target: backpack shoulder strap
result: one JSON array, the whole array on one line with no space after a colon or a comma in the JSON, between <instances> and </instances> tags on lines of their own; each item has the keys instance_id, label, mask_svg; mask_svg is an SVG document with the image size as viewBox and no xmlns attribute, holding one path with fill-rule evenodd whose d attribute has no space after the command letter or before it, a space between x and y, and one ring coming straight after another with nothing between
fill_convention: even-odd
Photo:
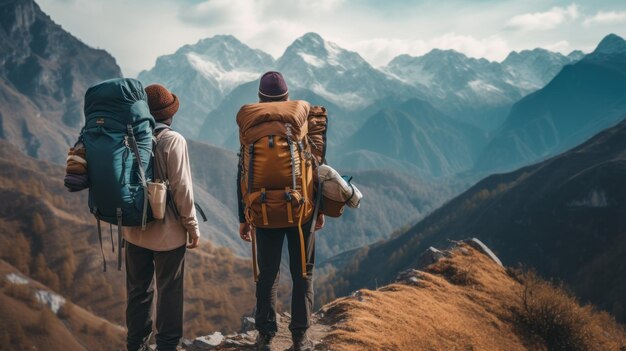
<instances>
[{"instance_id":1,"label":"backpack shoulder strap","mask_svg":"<svg viewBox=\"0 0 626 351\"><path fill-rule=\"evenodd\" d=\"M168 125L163 123L157 122L153 130L154 142L158 141L158 137L163 133L161 132L168 130L172 130L172 128Z\"/></svg>"}]
</instances>

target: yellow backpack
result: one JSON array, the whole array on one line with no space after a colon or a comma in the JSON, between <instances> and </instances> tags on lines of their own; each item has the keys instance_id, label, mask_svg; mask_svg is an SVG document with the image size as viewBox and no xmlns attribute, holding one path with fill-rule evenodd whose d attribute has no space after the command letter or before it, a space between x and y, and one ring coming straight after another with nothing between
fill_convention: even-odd
<instances>
[{"instance_id":1,"label":"yellow backpack","mask_svg":"<svg viewBox=\"0 0 626 351\"><path fill-rule=\"evenodd\" d=\"M241 182L242 196L245 206L245 215L248 222L256 227L265 228L277 228L294 227L310 219L313 213L313 164L309 143L307 139L308 129L308 117L310 106L306 101L288 101L243 105L237 116L237 122L240 128L241 156L242 167Z\"/></svg>"},{"instance_id":2,"label":"yellow backpack","mask_svg":"<svg viewBox=\"0 0 626 351\"><path fill-rule=\"evenodd\" d=\"M299 227L303 274L306 275L306 268L302 224L312 218L314 211L314 191L313 170L317 161L312 154L309 132L309 114L312 108L307 101L285 101L281 102L268 102L244 105L237 114L240 136L241 187L246 221L255 227L266 228L280 228ZM253 235L253 257L255 281L257 277L255 239Z\"/></svg>"}]
</instances>

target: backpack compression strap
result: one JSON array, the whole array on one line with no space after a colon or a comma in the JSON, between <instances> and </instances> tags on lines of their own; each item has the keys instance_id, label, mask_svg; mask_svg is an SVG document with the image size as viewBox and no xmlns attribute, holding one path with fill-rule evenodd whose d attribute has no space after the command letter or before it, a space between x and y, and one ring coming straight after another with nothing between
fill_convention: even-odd
<instances>
[{"instance_id":1,"label":"backpack compression strap","mask_svg":"<svg viewBox=\"0 0 626 351\"><path fill-rule=\"evenodd\" d=\"M142 231L144 231L146 227L147 217L148 195L148 191L147 182L141 159L140 153L138 148L134 134L132 125L128 124L127 127L129 142L135 155L136 161L138 165L140 175L140 179L144 192L144 200L142 218Z\"/></svg>"}]
</instances>

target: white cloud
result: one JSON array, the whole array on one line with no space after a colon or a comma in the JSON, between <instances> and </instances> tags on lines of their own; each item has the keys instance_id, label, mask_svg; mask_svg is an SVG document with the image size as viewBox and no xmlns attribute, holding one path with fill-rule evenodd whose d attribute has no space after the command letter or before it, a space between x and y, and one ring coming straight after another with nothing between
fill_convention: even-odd
<instances>
[{"instance_id":1,"label":"white cloud","mask_svg":"<svg viewBox=\"0 0 626 351\"><path fill-rule=\"evenodd\" d=\"M626 11L620 11L622 12L614 11L610 11L606 12L604 11L600 11L592 17L585 19L583 23L584 27L590 27L594 25L608 25L626 22Z\"/></svg>"},{"instance_id":2,"label":"white cloud","mask_svg":"<svg viewBox=\"0 0 626 351\"><path fill-rule=\"evenodd\" d=\"M580 15L579 10L577 5L574 4L567 7L554 7L548 11L544 12L539 12L529 13L513 16L506 24L506 28L525 31L543 31L553 29L568 21L577 19Z\"/></svg>"},{"instance_id":3,"label":"white cloud","mask_svg":"<svg viewBox=\"0 0 626 351\"><path fill-rule=\"evenodd\" d=\"M259 13L260 5L259 1L237 0L209 0L193 5L181 7L179 17L186 23L190 23L202 26L218 26L228 24L249 27L257 24L257 18L256 14Z\"/></svg>"},{"instance_id":4,"label":"white cloud","mask_svg":"<svg viewBox=\"0 0 626 351\"><path fill-rule=\"evenodd\" d=\"M407 54L415 56L420 56L430 51L435 48L444 49L450 49L461 52L471 57L482 58L482 57L497 61L504 59L511 49L506 41L500 37L495 35L484 38L477 38L467 35L459 35L455 33L448 33L443 35L426 40L408 40L384 38L377 38L353 42L340 43L343 45L362 54L364 58L376 66L381 66L385 65L392 59L400 54Z\"/></svg>"},{"instance_id":5,"label":"white cloud","mask_svg":"<svg viewBox=\"0 0 626 351\"><path fill-rule=\"evenodd\" d=\"M158 56L170 54L182 46L219 34L231 34L253 48L258 48L278 58L292 41L306 32L317 32L326 39L358 52L375 66L385 65L392 58L400 54L422 55L434 48L453 49L474 57L485 57L492 60L502 60L511 49L535 48L542 43L555 43L557 49L564 47L563 43L556 45L559 40L567 40L572 48L591 49L606 32L606 27L595 24L617 21L611 12L598 12L601 16L588 22L589 29L582 25L582 7L562 5L543 12L539 0L527 1L399 1L381 2L353 0L71 0L36 0L42 9L66 29L91 46L107 49L117 60L126 75L135 76L140 70L151 68ZM556 28L543 33L541 38L529 35L523 30ZM619 14L626 9L626 3L602 9ZM601 9L585 3L586 12L595 13ZM624 36L626 32L619 28L612 28L612 32ZM519 30L501 30L508 19L506 28Z\"/></svg>"}]
</instances>

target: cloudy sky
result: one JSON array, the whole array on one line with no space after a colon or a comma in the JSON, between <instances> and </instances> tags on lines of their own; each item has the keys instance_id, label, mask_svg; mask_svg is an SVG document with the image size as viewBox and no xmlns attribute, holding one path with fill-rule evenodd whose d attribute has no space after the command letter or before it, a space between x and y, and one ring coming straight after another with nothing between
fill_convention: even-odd
<instances>
[{"instance_id":1,"label":"cloudy sky","mask_svg":"<svg viewBox=\"0 0 626 351\"><path fill-rule=\"evenodd\" d=\"M577 2L557 0L386 0L124 0L36 0L47 13L67 30L91 46L105 49L114 55L127 76L135 76L143 69L150 69L158 56L172 53L180 47L217 34L233 34L249 46L263 50L278 58L292 41L306 32L317 32L326 39L359 53L375 66L382 66L398 54L422 55L433 48L454 49L474 57L485 57L491 60L503 60L510 51L540 47L567 53L575 49L590 51L607 33L615 33L626 38L626 0L590 0Z\"/></svg>"}]
</instances>

